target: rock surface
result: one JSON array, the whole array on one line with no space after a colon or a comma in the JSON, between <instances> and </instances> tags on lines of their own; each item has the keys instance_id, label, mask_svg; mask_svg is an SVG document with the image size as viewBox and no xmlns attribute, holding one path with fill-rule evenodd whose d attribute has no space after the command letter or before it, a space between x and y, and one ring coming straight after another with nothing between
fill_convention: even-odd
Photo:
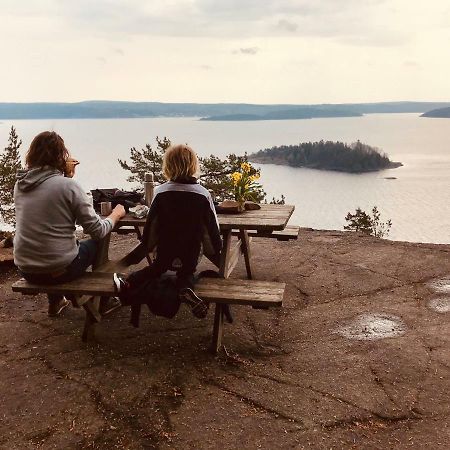
<instances>
[{"instance_id":1,"label":"rock surface","mask_svg":"<svg viewBox=\"0 0 450 450\"><path fill-rule=\"evenodd\" d=\"M18 276L14 269L1 267L0 283L0 448L15 449L53 448L204 449L365 448L448 448L450 433L450 312L444 308L436 309L436 300L448 305L448 296L441 288L450 277L450 246L393 242L351 233L302 230L298 242L281 242L256 237L253 241L255 274L258 279L286 281L287 287L283 309L263 311L234 307L235 324L226 324L224 339L226 351L216 357L207 352L211 337L212 312L205 321L195 319L184 309L172 321L151 317L145 308L139 330L128 325L129 312L124 308L100 323L98 344L85 345L79 340L85 312L70 308L58 319L47 318L45 296L28 297L11 293L10 285ZM373 339L355 339L338 331L348 326L364 326L369 334L386 330L400 322L402 331ZM113 240L112 253L118 255L133 245L131 237L118 237ZM232 276L243 277L245 272L242 261ZM365 321L360 318L375 317L376 321Z\"/></svg>"}]
</instances>

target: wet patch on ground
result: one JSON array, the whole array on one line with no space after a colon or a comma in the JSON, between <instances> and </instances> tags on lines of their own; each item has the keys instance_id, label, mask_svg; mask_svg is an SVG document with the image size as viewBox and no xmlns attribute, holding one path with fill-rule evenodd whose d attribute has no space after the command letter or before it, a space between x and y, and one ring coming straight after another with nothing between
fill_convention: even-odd
<instances>
[{"instance_id":1,"label":"wet patch on ground","mask_svg":"<svg viewBox=\"0 0 450 450\"><path fill-rule=\"evenodd\" d=\"M395 316L384 314L363 314L358 316L350 322L337 330L337 333L349 339L362 340L374 340L394 337L402 335L406 332L406 326L400 318Z\"/></svg>"},{"instance_id":2,"label":"wet patch on ground","mask_svg":"<svg viewBox=\"0 0 450 450\"><path fill-rule=\"evenodd\" d=\"M450 296L448 297L441 297L433 298L428 304L429 308L436 312L441 313L445 313L450 312Z\"/></svg>"},{"instance_id":3,"label":"wet patch on ground","mask_svg":"<svg viewBox=\"0 0 450 450\"><path fill-rule=\"evenodd\" d=\"M436 280L431 281L428 285L429 288L438 293L446 294L450 294L450 276L448 276L443 278Z\"/></svg>"}]
</instances>

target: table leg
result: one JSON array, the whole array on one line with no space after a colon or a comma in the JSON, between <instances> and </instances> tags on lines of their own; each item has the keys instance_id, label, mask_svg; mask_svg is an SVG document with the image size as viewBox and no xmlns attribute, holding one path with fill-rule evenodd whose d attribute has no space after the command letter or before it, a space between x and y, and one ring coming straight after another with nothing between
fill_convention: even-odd
<instances>
[{"instance_id":1,"label":"table leg","mask_svg":"<svg viewBox=\"0 0 450 450\"><path fill-rule=\"evenodd\" d=\"M141 241L142 243L142 232L140 230L139 226L135 226L134 229L135 227L136 234L140 242ZM149 254L147 252L146 254L146 258L149 265L152 265L152 260Z\"/></svg>"},{"instance_id":2,"label":"table leg","mask_svg":"<svg viewBox=\"0 0 450 450\"><path fill-rule=\"evenodd\" d=\"M82 341L85 342L91 341L95 339L95 335L96 325L101 320L101 316L99 312L100 297L91 297L87 302L83 304L86 314L84 327L82 335Z\"/></svg>"},{"instance_id":3,"label":"table leg","mask_svg":"<svg viewBox=\"0 0 450 450\"><path fill-rule=\"evenodd\" d=\"M224 309L222 304L216 303L215 308L212 343L211 346L211 351L215 354L217 354L222 346L222 342L224 318ZM231 248L231 243L232 237L231 230L228 230L223 233L223 244L220 263L219 272L220 277L225 278L229 277L228 271L228 267L230 258Z\"/></svg>"},{"instance_id":4,"label":"table leg","mask_svg":"<svg viewBox=\"0 0 450 450\"><path fill-rule=\"evenodd\" d=\"M82 335L82 340L85 342L95 339L95 334L96 324L101 321L101 316L99 311L101 298L97 296L95 297L91 297L85 302L80 302L85 310L86 314L84 328ZM95 260L93 264L93 271L105 264L109 259L108 252L109 254L109 247L111 236L110 232L109 234L99 241L99 244Z\"/></svg>"},{"instance_id":5,"label":"table leg","mask_svg":"<svg viewBox=\"0 0 450 450\"><path fill-rule=\"evenodd\" d=\"M216 354L222 346L223 327L224 319L223 304L216 303L215 309L215 313L213 331L213 338L212 342L211 351Z\"/></svg>"},{"instance_id":6,"label":"table leg","mask_svg":"<svg viewBox=\"0 0 450 450\"><path fill-rule=\"evenodd\" d=\"M248 279L252 279L253 278L252 273L251 260L250 245L250 241L247 230L240 230L240 236L242 248L242 250L244 257L247 274Z\"/></svg>"}]
</instances>

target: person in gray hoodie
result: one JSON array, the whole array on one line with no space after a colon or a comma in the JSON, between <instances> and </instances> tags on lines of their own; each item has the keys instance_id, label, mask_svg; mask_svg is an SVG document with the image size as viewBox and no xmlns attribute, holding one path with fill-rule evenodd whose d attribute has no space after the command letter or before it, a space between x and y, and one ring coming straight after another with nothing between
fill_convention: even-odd
<instances>
[{"instance_id":1,"label":"person in gray hoodie","mask_svg":"<svg viewBox=\"0 0 450 450\"><path fill-rule=\"evenodd\" d=\"M73 178L73 168L67 169L70 156L62 138L55 132L44 131L34 138L26 155L26 170L19 171L14 191L14 199L16 210L16 230L14 240L14 262L25 279L31 282L41 284L56 284L66 282L80 277L93 262L97 251L97 241L110 233L117 221L125 215L124 207L118 204L107 218L103 219L96 214L90 201L80 185ZM68 300L59 295L49 295L49 316L57 316L68 304ZM85 233L94 238L78 242L74 234L76 224L81 225Z\"/></svg>"}]
</instances>

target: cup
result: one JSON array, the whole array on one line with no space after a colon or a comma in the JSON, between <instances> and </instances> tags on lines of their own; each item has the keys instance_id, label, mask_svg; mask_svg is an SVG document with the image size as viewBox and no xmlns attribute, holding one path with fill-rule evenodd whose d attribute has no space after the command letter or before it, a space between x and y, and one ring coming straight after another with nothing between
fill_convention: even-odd
<instances>
[{"instance_id":1,"label":"cup","mask_svg":"<svg viewBox=\"0 0 450 450\"><path fill-rule=\"evenodd\" d=\"M66 162L66 165L64 174L66 177L73 178L75 174L75 168L78 164L79 166L79 161L74 158L70 157L69 157Z\"/></svg>"},{"instance_id":2,"label":"cup","mask_svg":"<svg viewBox=\"0 0 450 450\"><path fill-rule=\"evenodd\" d=\"M100 211L102 216L107 216L111 214L112 210L112 203L110 202L101 202L100 205Z\"/></svg>"}]
</instances>

